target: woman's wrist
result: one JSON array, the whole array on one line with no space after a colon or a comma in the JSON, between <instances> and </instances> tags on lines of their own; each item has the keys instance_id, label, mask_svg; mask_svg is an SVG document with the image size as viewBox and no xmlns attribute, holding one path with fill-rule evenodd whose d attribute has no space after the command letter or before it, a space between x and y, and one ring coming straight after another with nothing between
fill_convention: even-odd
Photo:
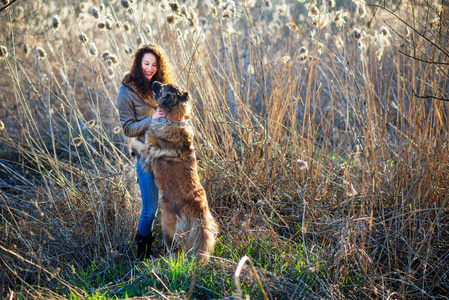
<instances>
[{"instance_id":1,"label":"woman's wrist","mask_svg":"<svg viewBox=\"0 0 449 300\"><path fill-rule=\"evenodd\" d=\"M151 117L154 119L158 119L165 116L163 112L160 108L157 108L155 114Z\"/></svg>"}]
</instances>

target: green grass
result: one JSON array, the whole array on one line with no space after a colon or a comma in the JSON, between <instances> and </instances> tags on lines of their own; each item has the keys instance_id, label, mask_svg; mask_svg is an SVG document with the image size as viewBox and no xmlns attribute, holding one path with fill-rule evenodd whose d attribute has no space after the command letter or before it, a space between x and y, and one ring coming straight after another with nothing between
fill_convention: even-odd
<instances>
[{"instance_id":1,"label":"green grass","mask_svg":"<svg viewBox=\"0 0 449 300\"><path fill-rule=\"evenodd\" d=\"M199 299L215 299L231 295L235 292L234 273L236 266L244 255L249 255L260 277L268 273L272 276L288 279L293 284L303 283L311 286L321 270L319 259L313 256L308 257L309 262L316 268L312 271L303 254L302 246L290 243L275 245L269 238L257 239L247 236L242 239L220 238L217 243L211 260L204 265L200 265L193 259L182 254L178 256L160 257L141 262L101 264L88 266L76 271L75 275L67 278L75 286L84 291L88 299L123 299L161 292L180 296L186 294L189 289L195 268L199 268L193 296ZM250 265L246 265L240 279L242 292L257 299L262 297L262 292L252 276ZM71 294L70 299L80 299L76 294ZM61 295L65 294L61 290Z\"/></svg>"}]
</instances>

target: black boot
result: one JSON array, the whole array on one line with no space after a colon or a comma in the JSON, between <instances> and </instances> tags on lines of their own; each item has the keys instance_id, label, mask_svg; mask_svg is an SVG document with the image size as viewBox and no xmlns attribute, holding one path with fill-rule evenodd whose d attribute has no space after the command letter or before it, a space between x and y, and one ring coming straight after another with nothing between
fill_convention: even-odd
<instances>
[{"instance_id":1,"label":"black boot","mask_svg":"<svg viewBox=\"0 0 449 300\"><path fill-rule=\"evenodd\" d=\"M150 235L145 237L140 234L139 235L138 231L135 237L135 242L137 245L137 255L136 255L138 259L144 260L150 257L152 254L151 246L153 241L153 236L151 233Z\"/></svg>"}]
</instances>

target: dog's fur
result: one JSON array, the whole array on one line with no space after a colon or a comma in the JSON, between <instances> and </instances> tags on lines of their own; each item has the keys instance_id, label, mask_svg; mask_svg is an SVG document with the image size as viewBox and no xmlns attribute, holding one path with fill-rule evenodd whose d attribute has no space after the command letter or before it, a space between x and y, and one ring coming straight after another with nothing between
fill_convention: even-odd
<instances>
[{"instance_id":1,"label":"dog's fur","mask_svg":"<svg viewBox=\"0 0 449 300\"><path fill-rule=\"evenodd\" d=\"M178 124L164 121L152 120L146 132L144 144L136 139L131 142L131 152L139 156L143 167L148 171L154 171L156 184L159 190L159 203L161 210L161 225L164 236L164 241L168 250L184 251L195 255L201 253L207 258L213 249L218 229L216 222L209 209L205 190L201 184L197 171L198 167L193 142L193 130L187 122L190 118L190 98L187 92L182 92L175 85L153 82L153 91L159 107L168 115L174 118L183 118L182 122Z\"/></svg>"}]
</instances>

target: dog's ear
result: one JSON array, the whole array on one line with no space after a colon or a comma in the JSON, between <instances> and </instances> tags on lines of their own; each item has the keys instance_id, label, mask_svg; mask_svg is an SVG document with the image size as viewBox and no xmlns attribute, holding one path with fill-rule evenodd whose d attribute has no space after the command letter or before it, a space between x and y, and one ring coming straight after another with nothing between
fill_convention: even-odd
<instances>
[{"instance_id":1,"label":"dog's ear","mask_svg":"<svg viewBox=\"0 0 449 300\"><path fill-rule=\"evenodd\" d=\"M185 102L189 100L189 95L187 91L185 92L180 92L179 99L180 102Z\"/></svg>"}]
</instances>

